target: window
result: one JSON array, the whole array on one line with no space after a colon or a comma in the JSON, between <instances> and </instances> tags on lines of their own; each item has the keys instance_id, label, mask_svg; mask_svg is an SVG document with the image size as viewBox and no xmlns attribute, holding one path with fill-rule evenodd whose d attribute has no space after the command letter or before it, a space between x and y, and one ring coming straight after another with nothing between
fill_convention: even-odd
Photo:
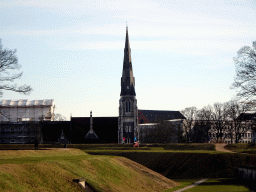
<instances>
[{"instance_id":1,"label":"window","mask_svg":"<svg viewBox=\"0 0 256 192\"><path fill-rule=\"evenodd\" d=\"M126 101L126 112L130 112L130 101L128 101L130 100Z\"/></svg>"}]
</instances>

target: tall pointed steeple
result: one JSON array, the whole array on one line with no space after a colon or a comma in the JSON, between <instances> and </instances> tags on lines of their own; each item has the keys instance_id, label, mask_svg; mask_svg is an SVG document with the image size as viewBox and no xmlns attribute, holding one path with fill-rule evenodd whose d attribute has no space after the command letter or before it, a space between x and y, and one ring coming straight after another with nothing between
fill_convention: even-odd
<instances>
[{"instance_id":1,"label":"tall pointed steeple","mask_svg":"<svg viewBox=\"0 0 256 192\"><path fill-rule=\"evenodd\" d=\"M133 76L132 64L131 57L131 51L130 47L128 31L128 27L126 27L126 35L124 52L123 69L121 81L121 96L129 95L134 96L136 95L135 90L135 79Z\"/></svg>"},{"instance_id":2,"label":"tall pointed steeple","mask_svg":"<svg viewBox=\"0 0 256 192\"><path fill-rule=\"evenodd\" d=\"M126 27L126 35L124 53L123 68L121 80L121 91L119 103L119 108L118 129L118 143L133 143L135 139L138 135L137 126L138 119L137 102L135 90L135 78L133 77L133 73L131 57L131 51L130 47L128 31L128 27Z\"/></svg>"}]
</instances>

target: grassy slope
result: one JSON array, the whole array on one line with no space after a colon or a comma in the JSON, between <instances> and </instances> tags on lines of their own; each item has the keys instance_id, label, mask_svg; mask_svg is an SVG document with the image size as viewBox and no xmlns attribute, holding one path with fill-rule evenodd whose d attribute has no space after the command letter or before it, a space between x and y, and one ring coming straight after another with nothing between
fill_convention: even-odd
<instances>
[{"instance_id":1,"label":"grassy slope","mask_svg":"<svg viewBox=\"0 0 256 192\"><path fill-rule=\"evenodd\" d=\"M72 149L68 150L40 150L36 151L32 150L15 151L0 151L0 191L81 191L77 184L72 182L73 179L84 178L94 188L98 191L162 191L177 185L178 184L151 170L144 167L139 164L122 157L99 156L89 155L77 149Z\"/></svg>"}]
</instances>

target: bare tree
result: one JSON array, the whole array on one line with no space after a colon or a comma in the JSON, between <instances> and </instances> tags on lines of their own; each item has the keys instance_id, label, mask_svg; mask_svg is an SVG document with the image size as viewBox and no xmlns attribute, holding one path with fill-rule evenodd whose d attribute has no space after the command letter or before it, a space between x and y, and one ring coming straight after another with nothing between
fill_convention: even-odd
<instances>
[{"instance_id":1,"label":"bare tree","mask_svg":"<svg viewBox=\"0 0 256 192\"><path fill-rule=\"evenodd\" d=\"M186 119L184 122L183 126L185 134L185 138L186 142L189 142L190 138L190 135L196 119L197 110L196 107L188 107L190 108L185 108L185 109L181 111L182 115L183 115L187 118Z\"/></svg>"},{"instance_id":2,"label":"bare tree","mask_svg":"<svg viewBox=\"0 0 256 192\"><path fill-rule=\"evenodd\" d=\"M54 121L66 121L66 117L58 113L54 114Z\"/></svg>"},{"instance_id":3,"label":"bare tree","mask_svg":"<svg viewBox=\"0 0 256 192\"><path fill-rule=\"evenodd\" d=\"M29 94L32 90L33 89L29 86L25 85L17 86L17 84L9 84L22 76L23 72L19 73L13 73L12 74L13 70L18 70L22 67L18 64L18 59L16 55L16 50L13 50L3 49L3 47L1 43L1 38L0 41L0 87L0 96L3 95L2 89L3 90L9 90L25 94Z\"/></svg>"},{"instance_id":4,"label":"bare tree","mask_svg":"<svg viewBox=\"0 0 256 192\"><path fill-rule=\"evenodd\" d=\"M252 108L252 105L244 103L240 103L232 100L226 103L227 107L228 117L231 121L231 122L228 126L228 130L229 136L231 139L231 143L233 139L233 135L235 138L235 143L238 143L244 133L245 133L252 128L253 124L253 122L249 121L243 121L237 118L241 115L240 114L244 113L248 111Z\"/></svg>"},{"instance_id":5,"label":"bare tree","mask_svg":"<svg viewBox=\"0 0 256 192\"><path fill-rule=\"evenodd\" d=\"M203 109L198 110L197 114L195 115L197 116L196 119L203 121L208 121L212 120L213 110L213 108L209 105L206 107L201 108Z\"/></svg>"},{"instance_id":6,"label":"bare tree","mask_svg":"<svg viewBox=\"0 0 256 192\"><path fill-rule=\"evenodd\" d=\"M197 111L196 118L195 118L196 120L193 127L192 132L191 139L192 137L192 142L201 143L205 142L209 139L208 134L209 129L211 128L213 111L212 107L210 105L208 106L203 108Z\"/></svg>"},{"instance_id":7,"label":"bare tree","mask_svg":"<svg viewBox=\"0 0 256 192\"><path fill-rule=\"evenodd\" d=\"M183 126L183 122L182 124L178 124L177 127L177 142L180 143L185 143L186 141L186 140L183 134L184 133Z\"/></svg>"},{"instance_id":8,"label":"bare tree","mask_svg":"<svg viewBox=\"0 0 256 192\"><path fill-rule=\"evenodd\" d=\"M224 104L220 103L214 103L212 117L212 124L214 128L216 131L216 135L217 141L224 139L224 130L228 121L228 110L227 105L225 102Z\"/></svg>"},{"instance_id":9,"label":"bare tree","mask_svg":"<svg viewBox=\"0 0 256 192\"><path fill-rule=\"evenodd\" d=\"M246 46L242 47L237 53L237 57L234 58L236 69L236 75L235 77L234 82L231 87L238 90L237 96L242 99L251 100L255 101L256 91L256 42L253 42L253 46L252 47Z\"/></svg>"},{"instance_id":10,"label":"bare tree","mask_svg":"<svg viewBox=\"0 0 256 192\"><path fill-rule=\"evenodd\" d=\"M178 141L178 137L177 132L178 130L176 126L170 122L165 120L161 120L158 120L156 125L151 128L147 128L141 131L144 131L140 133L141 137L140 136L140 141L144 143L173 143Z\"/></svg>"}]
</instances>

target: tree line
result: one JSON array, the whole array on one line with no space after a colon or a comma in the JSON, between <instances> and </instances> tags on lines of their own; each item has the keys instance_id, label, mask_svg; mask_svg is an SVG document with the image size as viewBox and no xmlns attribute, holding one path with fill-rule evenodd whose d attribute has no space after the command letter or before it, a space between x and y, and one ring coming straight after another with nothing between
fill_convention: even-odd
<instances>
[{"instance_id":1,"label":"tree line","mask_svg":"<svg viewBox=\"0 0 256 192\"><path fill-rule=\"evenodd\" d=\"M244 119L243 114L253 109L253 105L249 103L244 103L233 100L223 103L216 103L212 105L214 106L209 105L200 109L195 108L197 107L188 107L180 112L187 118L185 120L171 121L161 119L157 120L155 124L152 124L152 127L143 129L140 130L140 141L144 143L187 143L191 142L196 143L204 143L214 139L219 142L224 140L228 138L232 142L239 143L243 137L244 134L251 130L255 130L255 123L254 119Z\"/></svg>"},{"instance_id":2,"label":"tree line","mask_svg":"<svg viewBox=\"0 0 256 192\"><path fill-rule=\"evenodd\" d=\"M251 103L241 102L233 100L226 102L222 103L214 103L213 106L209 105L199 110L193 107L186 108L180 112L188 119L184 123L183 127L184 129L184 136L186 142L205 142L213 139L213 135L210 133L209 135L209 130L214 131L214 139L215 137L217 142L228 138L232 142L239 143L246 132L255 130L255 123L254 119L244 119L243 114L253 109L254 107Z\"/></svg>"},{"instance_id":3,"label":"tree line","mask_svg":"<svg viewBox=\"0 0 256 192\"><path fill-rule=\"evenodd\" d=\"M180 112L186 117L182 127L180 125L176 125L170 122L159 120L157 125L150 129L144 131L144 135L141 139L145 142L169 143L170 142L204 142L208 141L214 137L218 141L228 138L232 142L239 143L248 130L255 131L255 119L243 119L242 114L251 110L254 110L256 99L256 42L253 42L252 47L248 46L242 47L237 53L237 57L234 58L236 73L231 89L237 89L236 99L223 103L215 103L213 106L209 105L198 110L196 107L188 107ZM214 130L214 135L210 134L208 130Z\"/></svg>"}]
</instances>

